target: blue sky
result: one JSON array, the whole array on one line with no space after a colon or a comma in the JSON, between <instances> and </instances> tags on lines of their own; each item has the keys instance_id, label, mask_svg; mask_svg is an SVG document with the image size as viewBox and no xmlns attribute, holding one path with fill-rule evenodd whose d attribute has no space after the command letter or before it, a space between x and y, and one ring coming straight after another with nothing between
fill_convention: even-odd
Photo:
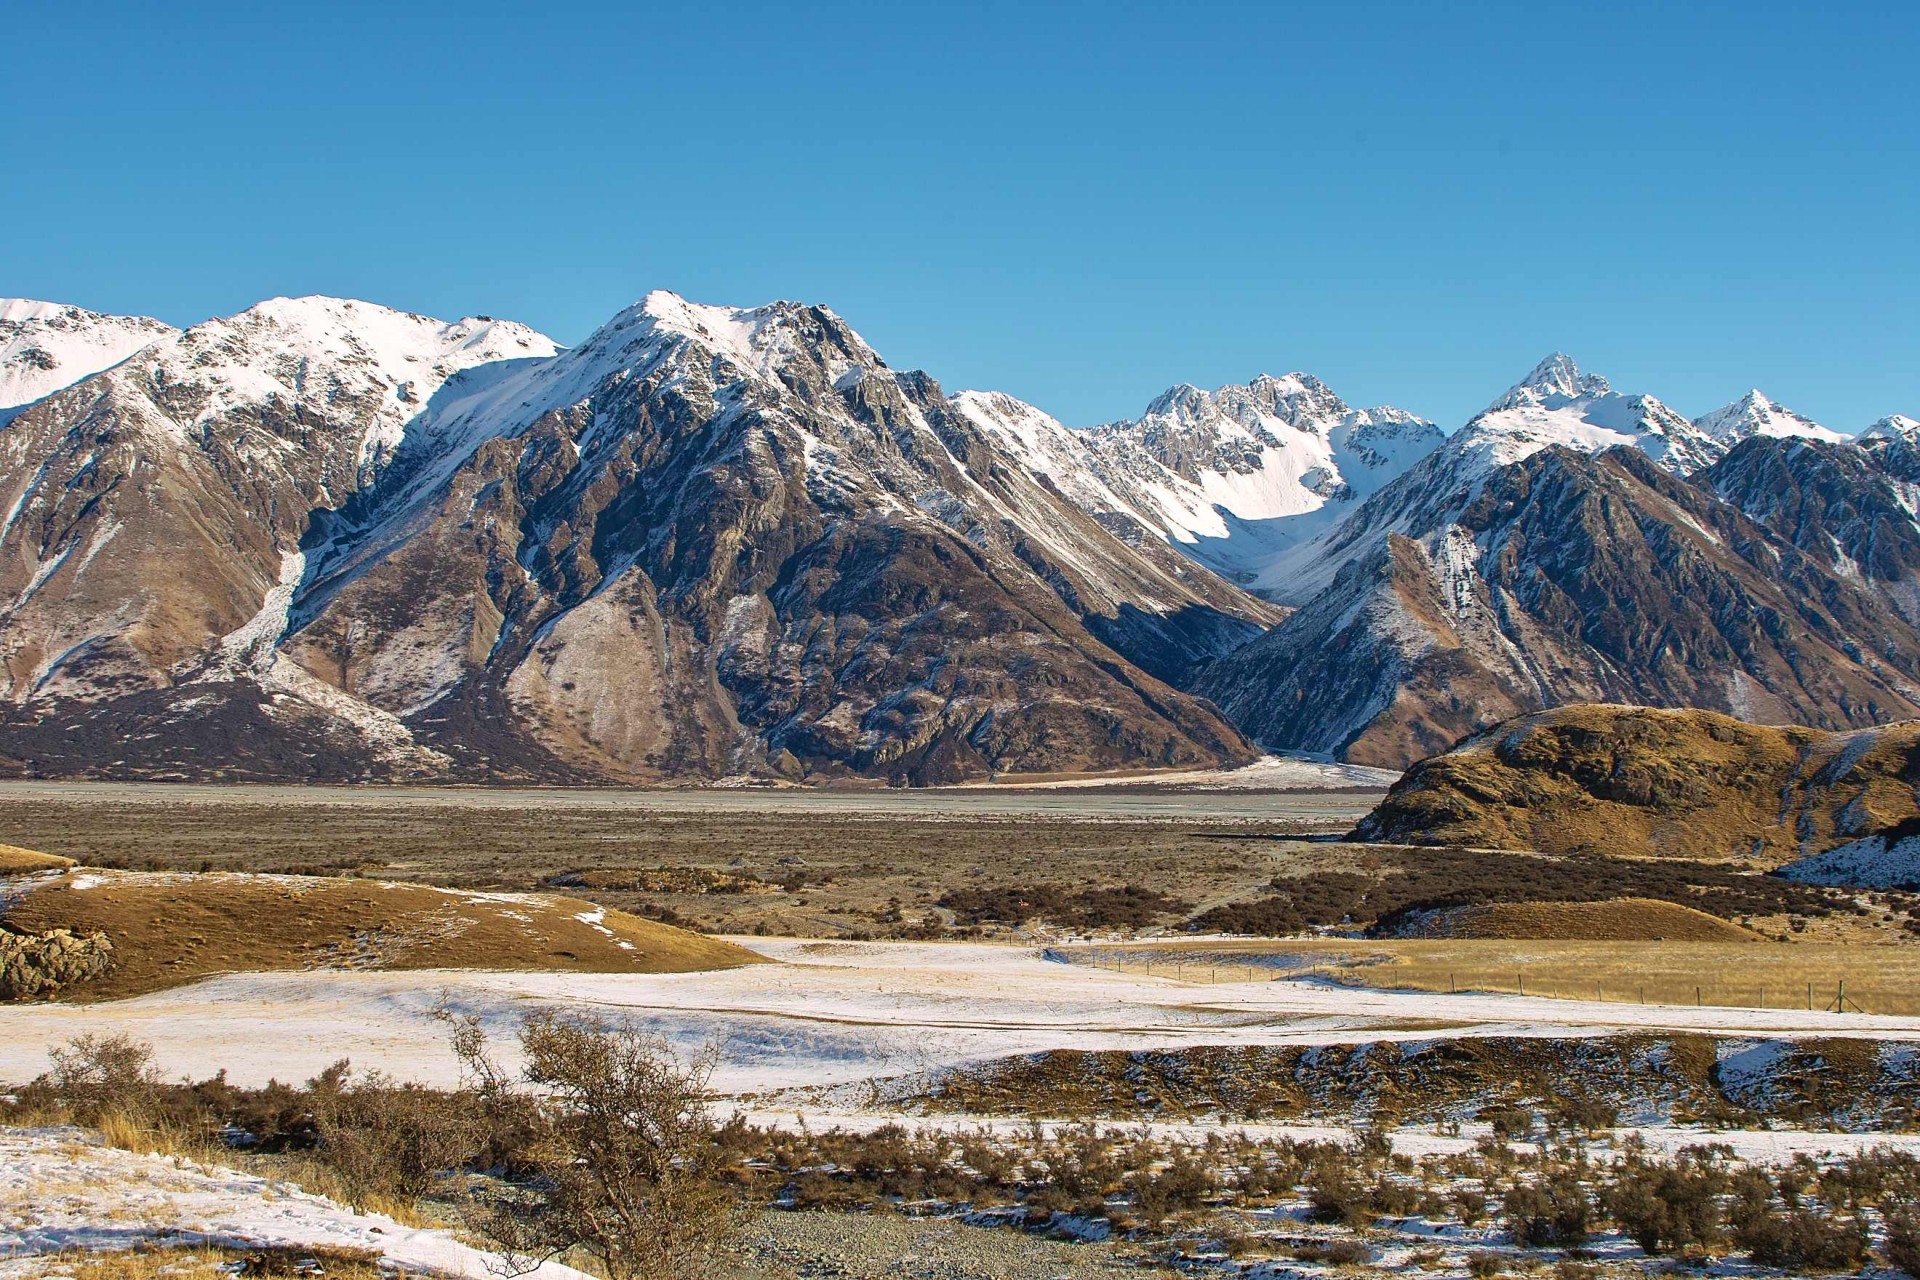
<instances>
[{"instance_id":1,"label":"blue sky","mask_svg":"<svg viewBox=\"0 0 1920 1280\"><path fill-rule=\"evenodd\" d=\"M947 386L1003 388L1079 425L1134 413L1160 388L1304 368L1356 403L1395 402L1454 427L1553 349L1697 415L1756 385L1804 413L1849 431L1889 411L1920 415L1920 107L1914 76L1920 5L1686 4L790 4L139 6L68 2L13 7L6 19L0 291L190 322L275 294L342 293L433 314L512 315L571 342L653 286L728 304L791 297L833 306L898 366L927 368Z\"/></svg>"}]
</instances>

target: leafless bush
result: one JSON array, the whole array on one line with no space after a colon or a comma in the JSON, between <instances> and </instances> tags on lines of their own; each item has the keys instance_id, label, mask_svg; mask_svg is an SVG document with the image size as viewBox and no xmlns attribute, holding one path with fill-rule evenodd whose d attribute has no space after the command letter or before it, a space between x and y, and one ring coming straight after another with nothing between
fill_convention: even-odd
<instances>
[{"instance_id":1,"label":"leafless bush","mask_svg":"<svg viewBox=\"0 0 1920 1280\"><path fill-rule=\"evenodd\" d=\"M1150 1225L1158 1226L1174 1215L1198 1210L1217 1189L1217 1182L1211 1169L1187 1151L1179 1151L1158 1171L1136 1170L1128 1175L1125 1182L1135 1214Z\"/></svg>"},{"instance_id":2,"label":"leafless bush","mask_svg":"<svg viewBox=\"0 0 1920 1280\"><path fill-rule=\"evenodd\" d=\"M1506 1224L1516 1243L1531 1247L1571 1248L1583 1245L1589 1235L1591 1206L1586 1189L1571 1169L1560 1169L1537 1181L1516 1186L1507 1193L1503 1207Z\"/></svg>"},{"instance_id":3,"label":"leafless bush","mask_svg":"<svg viewBox=\"0 0 1920 1280\"><path fill-rule=\"evenodd\" d=\"M1728 1176L1713 1155L1688 1148L1669 1163L1633 1156L1618 1164L1604 1197L1608 1213L1646 1253L1670 1252L1718 1241L1723 1230L1719 1198L1728 1187Z\"/></svg>"},{"instance_id":4,"label":"leafless bush","mask_svg":"<svg viewBox=\"0 0 1920 1280\"><path fill-rule=\"evenodd\" d=\"M1906 1207L1888 1214L1886 1225L1885 1252L1887 1260L1892 1266L1913 1277L1920 1278L1920 1209Z\"/></svg>"},{"instance_id":5,"label":"leafless bush","mask_svg":"<svg viewBox=\"0 0 1920 1280\"><path fill-rule=\"evenodd\" d=\"M309 1083L320 1160L337 1178L340 1192L356 1209L393 1204L412 1206L442 1173L459 1168L474 1155L481 1133L471 1098L395 1081L377 1071L354 1077L344 1058Z\"/></svg>"},{"instance_id":6,"label":"leafless bush","mask_svg":"<svg viewBox=\"0 0 1920 1280\"><path fill-rule=\"evenodd\" d=\"M154 1065L153 1047L123 1034L103 1035L86 1034L48 1052L53 1067L46 1078L52 1097L67 1109L77 1123L96 1126L103 1116L113 1112L143 1116L151 1114L163 1083Z\"/></svg>"},{"instance_id":7,"label":"leafless bush","mask_svg":"<svg viewBox=\"0 0 1920 1280\"><path fill-rule=\"evenodd\" d=\"M691 1277L709 1273L739 1227L739 1203L725 1183L726 1154L709 1109L708 1083L717 1057L711 1050L685 1061L665 1041L633 1027L585 1015L541 1013L526 1019L518 1038L525 1062L517 1081L491 1060L476 1020L455 1022L455 1048L489 1106L526 1108L534 1131L525 1158L535 1175L477 1207L473 1220L517 1268L528 1269L576 1248L592 1256L611 1280L647 1280L662 1276Z\"/></svg>"}]
</instances>

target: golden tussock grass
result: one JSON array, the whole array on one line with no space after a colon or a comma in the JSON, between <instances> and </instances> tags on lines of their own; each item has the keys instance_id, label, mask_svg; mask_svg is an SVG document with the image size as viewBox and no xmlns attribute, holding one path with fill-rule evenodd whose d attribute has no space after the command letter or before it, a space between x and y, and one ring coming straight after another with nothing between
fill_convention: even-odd
<instances>
[{"instance_id":1,"label":"golden tussock grass","mask_svg":"<svg viewBox=\"0 0 1920 1280\"><path fill-rule=\"evenodd\" d=\"M1255 973L1325 973L1368 986L1433 991L1485 991L1571 999L1770 1008L1805 1008L1810 999L1817 1010L1833 1002L1843 980L1850 1006L1878 1014L1920 1016L1920 947L1823 945L1766 942L1521 940L1464 938L1387 940L1305 939L1193 943L1163 948L1168 959L1155 962L1155 973L1164 973L1176 953L1192 956L1180 973L1190 981L1246 981L1248 969L1237 957L1253 954L1286 958L1284 965ZM1126 968L1141 968L1142 947L1128 947Z\"/></svg>"},{"instance_id":2,"label":"golden tussock grass","mask_svg":"<svg viewBox=\"0 0 1920 1280\"><path fill-rule=\"evenodd\" d=\"M545 894L489 895L396 882L322 877L83 871L39 884L12 902L0 919L13 928L34 933L57 928L106 934L115 948L109 972L66 993L71 998L98 1000L148 993L222 972L279 971L324 967L391 969L451 968L632 973L690 972L762 962L760 957L739 946L568 897Z\"/></svg>"},{"instance_id":3,"label":"golden tussock grass","mask_svg":"<svg viewBox=\"0 0 1920 1280\"><path fill-rule=\"evenodd\" d=\"M1513 721L1418 765L1369 820L1384 838L1472 847L1708 860L1746 858L1771 866L1842 841L1841 831L1879 831L1920 813L1906 770L1920 745L1920 722L1847 733L1751 724L1711 711L1575 704Z\"/></svg>"},{"instance_id":4,"label":"golden tussock grass","mask_svg":"<svg viewBox=\"0 0 1920 1280\"><path fill-rule=\"evenodd\" d=\"M9 875L74 866L72 859L9 844L0 843L0 875Z\"/></svg>"},{"instance_id":5,"label":"golden tussock grass","mask_svg":"<svg viewBox=\"0 0 1920 1280\"><path fill-rule=\"evenodd\" d=\"M76 1280L232 1280L236 1270L245 1277L295 1276L309 1273L309 1264L319 1264L328 1280L380 1280L384 1276L377 1251L341 1247L240 1249L216 1245L154 1241L128 1249L92 1251L68 1250L16 1260L9 1264L9 1275L20 1280L66 1277Z\"/></svg>"}]
</instances>

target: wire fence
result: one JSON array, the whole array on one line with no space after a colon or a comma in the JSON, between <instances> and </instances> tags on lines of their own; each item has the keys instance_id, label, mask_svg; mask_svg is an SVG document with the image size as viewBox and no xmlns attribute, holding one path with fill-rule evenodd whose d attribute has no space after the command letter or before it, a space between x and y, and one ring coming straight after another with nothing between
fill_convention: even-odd
<instances>
[{"instance_id":1,"label":"wire fence","mask_svg":"<svg viewBox=\"0 0 1920 1280\"><path fill-rule=\"evenodd\" d=\"M1139 949L1053 948L1049 958L1111 971L1195 984L1252 983L1286 980L1313 980L1386 989L1513 995L1600 1003L1793 1010L1818 1012L1901 1015L1920 1014L1920 993L1907 984L1863 983L1845 975L1806 980L1742 981L1703 974L1698 982L1661 976L1624 980L1619 977L1588 980L1524 966L1502 972L1484 965L1456 966L1439 973L1434 966L1347 962L1309 953L1252 954L1244 956Z\"/></svg>"}]
</instances>

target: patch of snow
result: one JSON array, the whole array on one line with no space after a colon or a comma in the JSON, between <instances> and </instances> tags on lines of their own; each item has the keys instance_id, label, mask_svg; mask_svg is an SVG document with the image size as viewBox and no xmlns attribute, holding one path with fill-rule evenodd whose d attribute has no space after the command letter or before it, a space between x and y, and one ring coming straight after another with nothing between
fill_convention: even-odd
<instances>
[{"instance_id":1,"label":"patch of snow","mask_svg":"<svg viewBox=\"0 0 1920 1280\"><path fill-rule=\"evenodd\" d=\"M0 299L0 413L32 403L121 362L151 344L179 333L171 326L150 318L105 315L71 305L10 298Z\"/></svg>"},{"instance_id":2,"label":"patch of snow","mask_svg":"<svg viewBox=\"0 0 1920 1280\"><path fill-rule=\"evenodd\" d=\"M223 676L242 669L262 672L274 661L274 649L286 633L292 600L305 572L306 554L298 550L282 550L281 569L276 583L266 594L260 609L252 619L221 639L220 647L223 663L218 673Z\"/></svg>"},{"instance_id":3,"label":"patch of snow","mask_svg":"<svg viewBox=\"0 0 1920 1280\"><path fill-rule=\"evenodd\" d=\"M459 1242L448 1230L409 1228L381 1214L357 1211L283 1183L179 1157L137 1154L104 1146L78 1129L0 1130L0 1256L14 1260L53 1256L69 1250L126 1250L146 1244L177 1245L199 1243L236 1248L332 1248L374 1251L390 1269L470 1280L495 1280L507 1273L503 1259ZM585 1273L551 1261L526 1274L534 1280L589 1280Z\"/></svg>"},{"instance_id":4,"label":"patch of snow","mask_svg":"<svg viewBox=\"0 0 1920 1280\"><path fill-rule=\"evenodd\" d=\"M735 940L781 963L710 972L666 975L448 971L324 971L230 975L111 1004L0 1005L0 1080L27 1080L45 1069L47 1049L84 1032L123 1032L153 1043L163 1070L203 1077L223 1068L240 1084L311 1076L342 1055L405 1078L446 1084L458 1079L458 1065L433 1014L442 1000L478 1016L505 1048L526 1012L544 1007L592 1010L634 1022L690 1050L712 1041L722 1048L715 1088L734 1094L849 1083L1057 1049L1130 1051L1203 1045L1346 1045L1432 1039L1435 1019L1450 1024L1449 1036L1594 1037L1633 1031L1726 1034L1773 1040L1845 1036L1920 1043L1920 1018L1771 1009L1646 1005L1490 994L1400 991L1285 979L1188 981L1169 973L1114 972L1090 964L1050 962L1039 947L968 943L874 943L750 938Z\"/></svg>"},{"instance_id":5,"label":"patch of snow","mask_svg":"<svg viewBox=\"0 0 1920 1280\"><path fill-rule=\"evenodd\" d=\"M1790 863L1778 869L1777 875L1797 882L1828 886L1884 889L1920 888L1920 835L1891 839L1876 833Z\"/></svg>"}]
</instances>

